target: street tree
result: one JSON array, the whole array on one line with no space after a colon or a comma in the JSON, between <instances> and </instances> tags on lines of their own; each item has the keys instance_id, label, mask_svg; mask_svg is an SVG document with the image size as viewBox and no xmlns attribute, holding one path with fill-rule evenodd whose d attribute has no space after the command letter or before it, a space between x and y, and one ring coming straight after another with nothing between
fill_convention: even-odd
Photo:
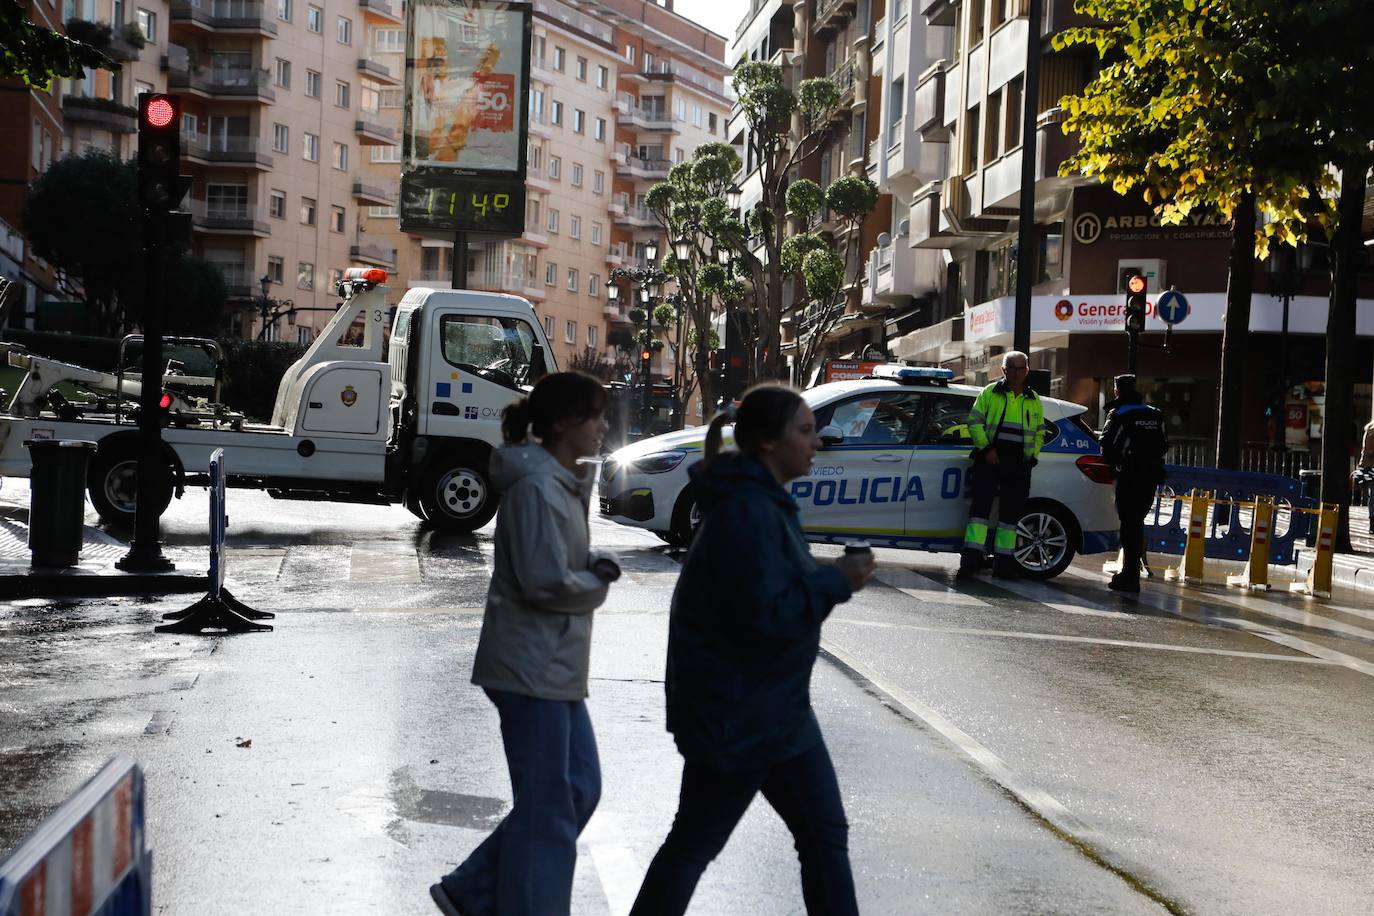
<instances>
[{"instance_id":1,"label":"street tree","mask_svg":"<svg viewBox=\"0 0 1374 916\"><path fill-rule=\"evenodd\" d=\"M42 27L29 18L17 0L0 0L0 79L17 79L29 88L47 91L53 77L81 78L86 68L117 70L119 66L90 44Z\"/></svg>"}]
</instances>

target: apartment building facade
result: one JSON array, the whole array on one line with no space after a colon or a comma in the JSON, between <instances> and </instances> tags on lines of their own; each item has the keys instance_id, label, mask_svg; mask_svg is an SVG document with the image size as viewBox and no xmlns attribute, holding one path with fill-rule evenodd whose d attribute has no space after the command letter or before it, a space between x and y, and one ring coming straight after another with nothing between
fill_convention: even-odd
<instances>
[{"instance_id":1,"label":"apartment building facade","mask_svg":"<svg viewBox=\"0 0 1374 916\"><path fill-rule=\"evenodd\" d=\"M523 236L507 240L469 239L467 277L469 287L519 294L533 302L562 366L576 357L612 362L616 358L606 336L614 330L630 331L631 290L610 303L605 285L613 268L644 265L649 240L657 240L661 258L669 242L644 206L644 194L702 142L722 138L730 104L725 84L724 39L662 6L643 0L584 0L579 4L534 0L526 220ZM397 249L398 289L420 285L447 288L451 282L455 244L449 240L412 238L399 232L394 209L379 207L365 213L367 230ZM389 189L400 179L399 146L375 148L368 166L368 181ZM673 373L673 348L665 346L652 361L655 377L668 379Z\"/></svg>"}]
</instances>

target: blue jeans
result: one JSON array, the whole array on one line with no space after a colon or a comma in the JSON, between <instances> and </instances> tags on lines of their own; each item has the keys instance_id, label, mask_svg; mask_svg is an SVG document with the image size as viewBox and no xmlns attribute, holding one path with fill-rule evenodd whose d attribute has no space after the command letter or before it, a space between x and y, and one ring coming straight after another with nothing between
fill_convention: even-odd
<instances>
[{"instance_id":1,"label":"blue jeans","mask_svg":"<svg viewBox=\"0 0 1374 916\"><path fill-rule=\"evenodd\" d=\"M485 691L497 708L513 794L513 807L504 819L461 865L442 879L443 886L464 910L479 916L488 914L554 916L569 913L578 837L596 808L601 792L600 768L594 734L584 702L545 700L502 691Z\"/></svg>"},{"instance_id":2,"label":"blue jeans","mask_svg":"<svg viewBox=\"0 0 1374 916\"><path fill-rule=\"evenodd\" d=\"M651 863L630 916L679 916L684 913L704 869L719 853L756 794L761 792L791 831L800 861L803 895L807 913L834 916L857 916L858 911L847 849L848 827L831 759L823 740L798 756L765 769L722 773L689 760L684 765L679 807L670 832Z\"/></svg>"}]
</instances>

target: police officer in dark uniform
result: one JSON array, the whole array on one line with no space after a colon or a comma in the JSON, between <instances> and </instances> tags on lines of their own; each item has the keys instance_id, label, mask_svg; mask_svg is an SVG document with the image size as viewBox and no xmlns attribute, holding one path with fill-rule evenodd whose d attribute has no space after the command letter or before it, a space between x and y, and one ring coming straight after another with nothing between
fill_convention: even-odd
<instances>
[{"instance_id":1,"label":"police officer in dark uniform","mask_svg":"<svg viewBox=\"0 0 1374 916\"><path fill-rule=\"evenodd\" d=\"M1135 593L1140 591L1140 573L1144 552L1144 521L1154 501L1157 488L1164 479L1164 466L1168 443L1163 414L1159 409L1145 403L1137 390L1135 375L1120 375L1115 378L1115 398L1101 439L1104 456L1117 472L1115 500L1120 522L1121 543L1124 555L1121 571L1112 577L1109 586L1112 590Z\"/></svg>"}]
</instances>

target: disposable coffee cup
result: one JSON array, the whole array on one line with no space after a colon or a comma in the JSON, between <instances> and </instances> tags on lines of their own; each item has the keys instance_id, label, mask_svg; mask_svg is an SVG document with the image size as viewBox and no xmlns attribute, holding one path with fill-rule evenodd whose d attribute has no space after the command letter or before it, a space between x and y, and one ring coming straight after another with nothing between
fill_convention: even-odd
<instances>
[{"instance_id":1,"label":"disposable coffee cup","mask_svg":"<svg viewBox=\"0 0 1374 916\"><path fill-rule=\"evenodd\" d=\"M846 555L855 554L862 554L871 555L872 551L868 542L860 540L847 542L843 550Z\"/></svg>"}]
</instances>

